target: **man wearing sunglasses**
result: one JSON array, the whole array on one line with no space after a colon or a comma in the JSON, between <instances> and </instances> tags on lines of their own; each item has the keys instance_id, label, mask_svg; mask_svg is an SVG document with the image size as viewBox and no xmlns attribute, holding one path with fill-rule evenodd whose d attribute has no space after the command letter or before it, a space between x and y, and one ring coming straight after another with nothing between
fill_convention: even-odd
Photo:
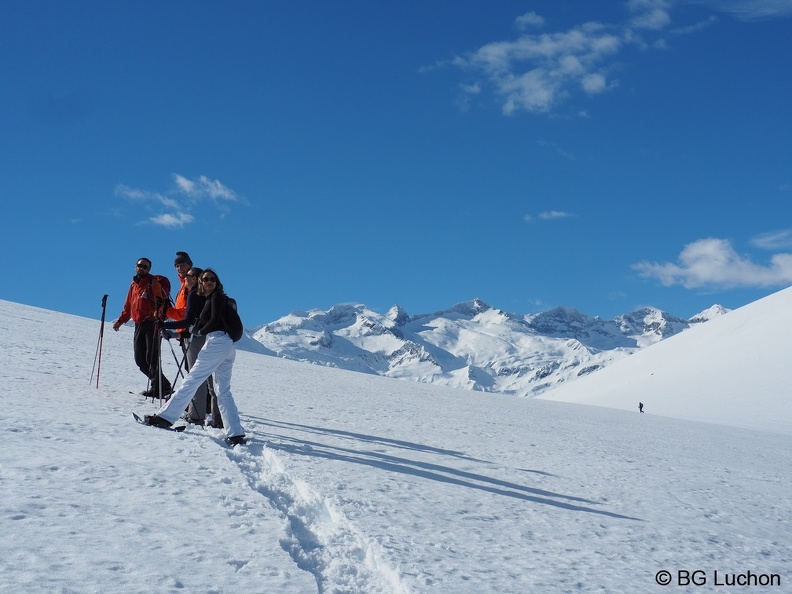
<instances>
[{"instance_id":1,"label":"man wearing sunglasses","mask_svg":"<svg viewBox=\"0 0 792 594\"><path fill-rule=\"evenodd\" d=\"M116 331L131 318L135 324L133 346L135 361L141 372L149 378L151 387L142 394L159 398L160 374L155 327L158 309L168 301L167 292L157 278L150 274L151 262L148 258L139 258L136 264L136 273L132 280L122 311L112 327ZM172 393L171 383L162 375L162 396Z\"/></svg>"}]
</instances>

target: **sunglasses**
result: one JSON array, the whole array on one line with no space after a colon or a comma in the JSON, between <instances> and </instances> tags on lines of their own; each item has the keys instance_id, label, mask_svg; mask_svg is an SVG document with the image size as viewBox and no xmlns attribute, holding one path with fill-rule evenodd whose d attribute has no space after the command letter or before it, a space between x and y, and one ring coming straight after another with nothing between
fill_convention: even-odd
<instances>
[{"instance_id":1,"label":"sunglasses","mask_svg":"<svg viewBox=\"0 0 792 594\"><path fill-rule=\"evenodd\" d=\"M138 263L137 265L136 263L136 268L144 269L146 270L150 269L150 266L146 264L144 264Z\"/></svg>"},{"instance_id":2,"label":"sunglasses","mask_svg":"<svg viewBox=\"0 0 792 594\"><path fill-rule=\"evenodd\" d=\"M215 283L217 282L217 278L215 277L202 277L200 280L203 282L210 282Z\"/></svg>"},{"instance_id":3,"label":"sunglasses","mask_svg":"<svg viewBox=\"0 0 792 594\"><path fill-rule=\"evenodd\" d=\"M196 277L199 275L188 273L185 275L188 277Z\"/></svg>"}]
</instances>

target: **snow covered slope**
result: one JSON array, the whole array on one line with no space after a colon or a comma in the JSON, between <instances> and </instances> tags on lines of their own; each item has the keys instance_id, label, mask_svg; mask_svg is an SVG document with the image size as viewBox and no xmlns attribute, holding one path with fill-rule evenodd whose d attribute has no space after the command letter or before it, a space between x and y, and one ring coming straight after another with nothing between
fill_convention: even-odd
<instances>
[{"instance_id":1,"label":"snow covered slope","mask_svg":"<svg viewBox=\"0 0 792 594\"><path fill-rule=\"evenodd\" d=\"M576 382L561 386L540 396L549 400L581 403L636 411L640 400L648 413L671 417L704 421L783 432L792 432L792 298L792 288L788 288L656 344Z\"/></svg>"},{"instance_id":2,"label":"snow covered slope","mask_svg":"<svg viewBox=\"0 0 792 594\"><path fill-rule=\"evenodd\" d=\"M748 572L781 582L781 586L755 590L783 592L792 578L792 493L789 483L792 431L782 434L670 419L655 415L446 388L303 364L244 351L238 351L232 386L251 445L231 450L223 446L221 432L191 427L179 434L138 425L130 414L154 412L155 406L130 392L146 386L132 359L132 329L105 333L99 390L90 380L100 322L0 301L0 403L0 594L61 592L139 594L186 592L307 594L440 593L444 594L682 592L743 591L714 585L716 571L721 581ZM690 397L715 404L736 377L709 375L707 388ZM708 587L678 587L681 570L704 571ZM762 365L757 369L770 382L786 376L786 368ZM662 589L655 580L668 570L674 586ZM756 391L754 403L763 408L768 391ZM172 379L176 365L166 359L164 369Z\"/></svg>"},{"instance_id":3,"label":"snow covered slope","mask_svg":"<svg viewBox=\"0 0 792 594\"><path fill-rule=\"evenodd\" d=\"M325 311L294 312L253 332L253 337L281 357L361 372L473 390L527 396L536 395L557 385L586 375L636 351L685 330L693 324L653 308L646 308L605 321L585 315L574 309L558 307L546 312L524 316L505 312L476 299L443 311L411 317L396 305L385 315L378 314L361 305L340 305ZM717 305L696 317L696 322L706 321L727 311Z\"/></svg>"}]
</instances>

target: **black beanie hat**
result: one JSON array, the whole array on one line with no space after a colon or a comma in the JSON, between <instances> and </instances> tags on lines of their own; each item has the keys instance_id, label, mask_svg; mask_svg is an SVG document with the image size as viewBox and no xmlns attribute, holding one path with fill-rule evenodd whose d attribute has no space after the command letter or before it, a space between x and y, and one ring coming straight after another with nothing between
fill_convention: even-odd
<instances>
[{"instance_id":1,"label":"black beanie hat","mask_svg":"<svg viewBox=\"0 0 792 594\"><path fill-rule=\"evenodd\" d=\"M187 263L192 267L193 263L187 252L180 251L176 253L176 257L173 265L178 265L183 263Z\"/></svg>"}]
</instances>

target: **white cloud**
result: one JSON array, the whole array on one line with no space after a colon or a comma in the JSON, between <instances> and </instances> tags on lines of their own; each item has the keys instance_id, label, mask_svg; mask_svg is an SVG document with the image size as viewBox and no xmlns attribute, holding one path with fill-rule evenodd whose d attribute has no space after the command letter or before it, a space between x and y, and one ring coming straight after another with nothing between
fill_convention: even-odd
<instances>
[{"instance_id":1,"label":"white cloud","mask_svg":"<svg viewBox=\"0 0 792 594\"><path fill-rule=\"evenodd\" d=\"M787 17L792 16L792 0L687 0L688 3L703 4L710 7L715 10L731 14L736 18L742 20L757 20L769 18Z\"/></svg>"},{"instance_id":2,"label":"white cloud","mask_svg":"<svg viewBox=\"0 0 792 594\"><path fill-rule=\"evenodd\" d=\"M659 9L666 9L670 8L670 4L669 0L627 0L626 5L631 12L644 12Z\"/></svg>"},{"instance_id":3,"label":"white cloud","mask_svg":"<svg viewBox=\"0 0 792 594\"><path fill-rule=\"evenodd\" d=\"M479 79L461 86L468 97L459 103L467 108L473 95L482 96L481 89L489 89L497 96L505 116L521 112L548 113L580 92L589 95L604 93L618 87L618 82L612 78L613 72L619 65L618 55L628 47L637 47L645 50L668 48L668 36L677 36L703 30L718 20L713 16L693 24L683 24L673 27L672 9L679 4L704 4L716 10L730 13L740 19L792 16L792 0L627 0L626 5L629 14L623 22L612 24L589 22L561 31L537 34L524 33L528 28L545 26L545 20L532 11L517 17L515 24L520 33L517 38L490 42L454 59L450 64L470 72Z\"/></svg>"},{"instance_id":4,"label":"white cloud","mask_svg":"<svg viewBox=\"0 0 792 594\"><path fill-rule=\"evenodd\" d=\"M208 198L215 201L219 200L223 201L236 202L240 200L234 191L224 185L218 180L212 180L205 176L200 176L195 180L190 180L179 174L173 174L173 178L180 193L194 200L199 200L204 198Z\"/></svg>"},{"instance_id":5,"label":"white cloud","mask_svg":"<svg viewBox=\"0 0 792 594\"><path fill-rule=\"evenodd\" d=\"M453 65L481 74L484 78L475 83L477 91L486 83L502 100L502 110L507 116L522 111L537 113L549 111L568 98L575 89L582 89L587 93L600 93L614 86L608 79L610 68L608 60L619 52L626 39L622 31L599 23L589 22L566 31L522 36L517 39L489 43L466 55L457 57Z\"/></svg>"},{"instance_id":6,"label":"white cloud","mask_svg":"<svg viewBox=\"0 0 792 594\"><path fill-rule=\"evenodd\" d=\"M668 26L671 22L671 18L669 12L671 5L669 1L665 0L630 0L628 3L629 10L636 15L629 22L630 26L638 29L661 30Z\"/></svg>"},{"instance_id":7,"label":"white cloud","mask_svg":"<svg viewBox=\"0 0 792 594\"><path fill-rule=\"evenodd\" d=\"M503 114L511 115L520 110L535 112L548 111L557 100L562 91L559 84L553 81L548 73L540 69L536 69L518 76L509 75L501 78L498 84L500 93L505 96L505 101L502 107Z\"/></svg>"},{"instance_id":8,"label":"white cloud","mask_svg":"<svg viewBox=\"0 0 792 594\"><path fill-rule=\"evenodd\" d=\"M669 14L666 10L656 9L646 13L645 13L631 20L631 25L637 28L655 30L660 30L671 24L671 19Z\"/></svg>"},{"instance_id":9,"label":"white cloud","mask_svg":"<svg viewBox=\"0 0 792 594\"><path fill-rule=\"evenodd\" d=\"M681 285L686 288L704 288L765 287L783 286L792 282L792 254L776 254L772 256L769 264L765 266L753 262L750 258L738 254L728 239L707 238L686 245L680 254L677 263L654 263L643 261L632 266L643 277L658 279L665 286Z\"/></svg>"},{"instance_id":10,"label":"white cloud","mask_svg":"<svg viewBox=\"0 0 792 594\"><path fill-rule=\"evenodd\" d=\"M218 180L202 176L195 179L190 179L175 173L172 176L175 183L173 188L163 193L133 188L122 184L116 185L115 194L127 200L146 205L149 210L165 209L149 217L145 222L170 228L182 228L187 225L193 223L196 219L192 212L198 207L200 202L207 200L214 204L217 208L224 212L228 210L228 203L238 203L247 204L245 200Z\"/></svg>"},{"instance_id":11,"label":"white cloud","mask_svg":"<svg viewBox=\"0 0 792 594\"><path fill-rule=\"evenodd\" d=\"M192 181L178 174L173 174L173 178L177 186L181 192L189 195L195 191L195 183Z\"/></svg>"},{"instance_id":12,"label":"white cloud","mask_svg":"<svg viewBox=\"0 0 792 594\"><path fill-rule=\"evenodd\" d=\"M156 225L163 226L169 228L182 228L186 225L194 221L194 217L189 214L181 212L176 213L167 213L155 216L150 218L149 221Z\"/></svg>"},{"instance_id":13,"label":"white cloud","mask_svg":"<svg viewBox=\"0 0 792 594\"><path fill-rule=\"evenodd\" d=\"M552 210L553 211L546 211L539 214L539 218L545 220L549 220L563 218L567 218L575 216L574 214L569 212Z\"/></svg>"},{"instance_id":14,"label":"white cloud","mask_svg":"<svg viewBox=\"0 0 792 594\"><path fill-rule=\"evenodd\" d=\"M530 27L543 27L545 22L544 18L534 12L529 12L522 15L515 20L515 24L521 31Z\"/></svg>"},{"instance_id":15,"label":"white cloud","mask_svg":"<svg viewBox=\"0 0 792 594\"><path fill-rule=\"evenodd\" d=\"M784 230L762 233L751 240L751 244L761 249L770 250L775 250L788 249L792 248L792 228Z\"/></svg>"},{"instance_id":16,"label":"white cloud","mask_svg":"<svg viewBox=\"0 0 792 594\"><path fill-rule=\"evenodd\" d=\"M544 220L550 220L566 218L577 216L573 213L567 212L565 211L551 210L542 212L537 215L528 214L524 215L523 220L528 223L532 222L537 219Z\"/></svg>"},{"instance_id":17,"label":"white cloud","mask_svg":"<svg viewBox=\"0 0 792 594\"><path fill-rule=\"evenodd\" d=\"M169 196L156 192L147 191L129 187L122 184L116 186L115 192L117 196L120 196L132 201L139 202L156 202L167 208L179 208L178 202Z\"/></svg>"},{"instance_id":18,"label":"white cloud","mask_svg":"<svg viewBox=\"0 0 792 594\"><path fill-rule=\"evenodd\" d=\"M121 184L118 184L115 189L115 194L134 201L142 201L150 199L150 193Z\"/></svg>"},{"instance_id":19,"label":"white cloud","mask_svg":"<svg viewBox=\"0 0 792 594\"><path fill-rule=\"evenodd\" d=\"M597 73L591 73L593 74L588 74L582 77L581 82L581 86L587 94L593 94L602 93L608 89L608 84L605 77L601 74Z\"/></svg>"},{"instance_id":20,"label":"white cloud","mask_svg":"<svg viewBox=\"0 0 792 594\"><path fill-rule=\"evenodd\" d=\"M715 15L710 15L708 18L693 24L674 28L669 32L675 35L685 35L701 31L717 23L719 19Z\"/></svg>"},{"instance_id":21,"label":"white cloud","mask_svg":"<svg viewBox=\"0 0 792 594\"><path fill-rule=\"evenodd\" d=\"M575 155L572 153L560 147L558 144L544 140L538 140L537 143L539 146L549 148L553 150L556 154L566 159L573 161L575 160Z\"/></svg>"}]
</instances>

